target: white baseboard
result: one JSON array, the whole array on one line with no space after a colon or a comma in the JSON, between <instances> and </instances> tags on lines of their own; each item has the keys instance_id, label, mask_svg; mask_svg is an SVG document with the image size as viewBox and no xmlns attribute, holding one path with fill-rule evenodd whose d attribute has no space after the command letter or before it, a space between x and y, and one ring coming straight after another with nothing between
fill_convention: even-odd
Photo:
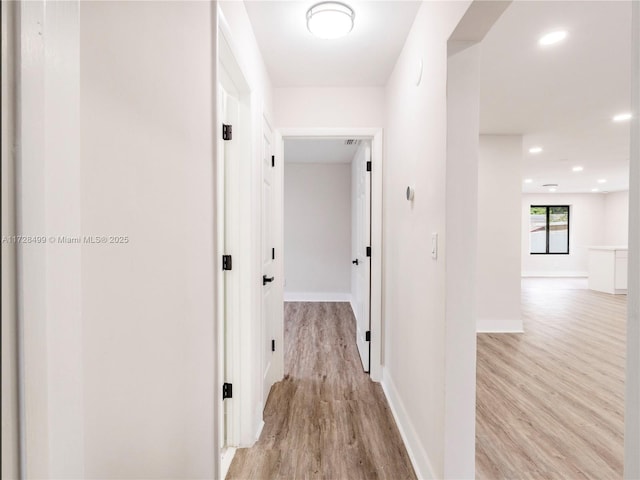
<instances>
[{"instance_id":1,"label":"white baseboard","mask_svg":"<svg viewBox=\"0 0 640 480\"><path fill-rule=\"evenodd\" d=\"M229 470L231 464L236 452L236 448L232 447L228 447L223 449L221 454L220 475L220 479L225 479Z\"/></svg>"},{"instance_id":2,"label":"white baseboard","mask_svg":"<svg viewBox=\"0 0 640 480\"><path fill-rule=\"evenodd\" d=\"M522 319L515 319L511 320L507 319L502 319L498 320L494 319L477 319L476 326L476 333L522 333L524 332Z\"/></svg>"},{"instance_id":3,"label":"white baseboard","mask_svg":"<svg viewBox=\"0 0 640 480\"><path fill-rule=\"evenodd\" d=\"M356 311L357 311L356 308L353 297L350 299L350 303L351 309L355 319L356 319L356 326L358 323L358 317Z\"/></svg>"},{"instance_id":4,"label":"white baseboard","mask_svg":"<svg viewBox=\"0 0 640 480\"><path fill-rule=\"evenodd\" d=\"M427 453L420 441L415 428L408 415L401 399L390 376L385 368L383 368L381 385L405 446L411 462L418 479L432 479L436 477Z\"/></svg>"},{"instance_id":5,"label":"white baseboard","mask_svg":"<svg viewBox=\"0 0 640 480\"><path fill-rule=\"evenodd\" d=\"M588 277L588 272L580 271L542 271L538 272L522 272L520 277L527 278L531 277L536 278L584 278Z\"/></svg>"},{"instance_id":6,"label":"white baseboard","mask_svg":"<svg viewBox=\"0 0 640 480\"><path fill-rule=\"evenodd\" d=\"M350 293L322 292L284 292L284 302L351 302L352 297Z\"/></svg>"},{"instance_id":7,"label":"white baseboard","mask_svg":"<svg viewBox=\"0 0 640 480\"><path fill-rule=\"evenodd\" d=\"M259 440L261 433L265 424L264 420L263 420L261 421L260 422L257 431L254 438L255 438L256 443Z\"/></svg>"}]
</instances>

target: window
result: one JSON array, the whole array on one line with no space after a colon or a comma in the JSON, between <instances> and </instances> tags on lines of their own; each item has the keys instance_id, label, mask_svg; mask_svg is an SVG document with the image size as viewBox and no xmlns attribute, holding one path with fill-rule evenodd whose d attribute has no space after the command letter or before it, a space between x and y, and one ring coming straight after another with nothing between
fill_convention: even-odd
<instances>
[{"instance_id":1,"label":"window","mask_svg":"<svg viewBox=\"0 0 640 480\"><path fill-rule=\"evenodd\" d=\"M569 217L569 206L530 206L530 254L569 254L569 230L570 226Z\"/></svg>"}]
</instances>

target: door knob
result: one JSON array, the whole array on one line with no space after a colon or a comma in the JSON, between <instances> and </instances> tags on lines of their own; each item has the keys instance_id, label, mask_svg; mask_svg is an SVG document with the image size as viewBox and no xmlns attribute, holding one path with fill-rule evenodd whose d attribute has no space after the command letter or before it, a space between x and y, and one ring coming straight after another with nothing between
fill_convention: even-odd
<instances>
[{"instance_id":1,"label":"door knob","mask_svg":"<svg viewBox=\"0 0 640 480\"><path fill-rule=\"evenodd\" d=\"M270 277L270 278L265 275L263 275L263 285L267 285L266 284L274 281L274 277Z\"/></svg>"},{"instance_id":2,"label":"door knob","mask_svg":"<svg viewBox=\"0 0 640 480\"><path fill-rule=\"evenodd\" d=\"M353 264L357 266L359 263L358 259L356 259L352 261L352 265Z\"/></svg>"}]
</instances>

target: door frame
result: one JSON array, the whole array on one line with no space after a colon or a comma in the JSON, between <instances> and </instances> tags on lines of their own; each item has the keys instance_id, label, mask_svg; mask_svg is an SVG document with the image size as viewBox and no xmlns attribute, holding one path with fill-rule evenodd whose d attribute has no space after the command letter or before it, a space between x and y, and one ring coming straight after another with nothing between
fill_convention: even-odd
<instances>
[{"instance_id":1,"label":"door frame","mask_svg":"<svg viewBox=\"0 0 640 480\"><path fill-rule=\"evenodd\" d=\"M384 333L382 320L383 260L382 228L383 224L383 128L278 128L276 138L276 146L277 158L284 158L284 138L350 138L371 140L371 159L372 163L371 180L371 289L370 293L371 303L370 315L371 321L370 366L370 376L373 381L380 382L382 378L383 350ZM277 248L283 252L283 232L281 232ZM279 194L283 199L284 191L284 182L281 180ZM283 331L283 324L278 325L279 331ZM283 357L279 365L284 365ZM283 318L276 319L282 323ZM281 219L284 211L280 211ZM284 221L280 226L282 231ZM285 169L281 169L282 176ZM281 302L284 303L284 295Z\"/></svg>"},{"instance_id":2,"label":"door frame","mask_svg":"<svg viewBox=\"0 0 640 480\"><path fill-rule=\"evenodd\" d=\"M235 140L229 172L225 174L224 193L216 184L216 215L226 214L216 222L215 274L219 282L224 282L214 295L220 303L216 310L217 353L216 375L217 423L216 433L220 440L219 451L215 453L219 459L218 478L224 478L237 447L250 447L259 435L257 416L262 414L261 408L255 408L256 380L259 370L253 354L259 340L255 328L259 288L255 280L260 270L258 259L259 247L254 244L256 218L260 220L255 190L259 185L256 170L256 102L253 89L239 59L241 50L234 41L232 31L221 9L217 5L217 49L216 78L213 87L219 100L220 87L232 83L234 88L225 90L239 102L239 123L233 127L231 143ZM222 139L223 114L221 105L217 105L214 138L217 155L215 170L217 178L225 169L224 149L226 141ZM233 384L233 397L222 401L222 388L224 381ZM232 270L222 273L222 255L233 255ZM225 406L227 427L226 436L221 426L225 423ZM227 221L225 216L231 212L234 216Z\"/></svg>"}]
</instances>

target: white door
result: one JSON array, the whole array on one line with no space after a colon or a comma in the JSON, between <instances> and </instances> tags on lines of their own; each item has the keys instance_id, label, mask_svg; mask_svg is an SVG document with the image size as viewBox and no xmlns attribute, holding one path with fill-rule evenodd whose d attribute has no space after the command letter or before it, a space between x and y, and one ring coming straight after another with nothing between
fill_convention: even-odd
<instances>
[{"instance_id":1,"label":"white door","mask_svg":"<svg viewBox=\"0 0 640 480\"><path fill-rule=\"evenodd\" d=\"M236 166L237 162L237 142L232 140L221 142L218 154L220 160L217 167L217 213L223 227L217 230L218 253L218 317L222 321L219 330L219 346L222 350L224 361L219 370L219 377L223 383L234 383L232 367L233 363L232 349L233 325L230 321L230 311L237 302L237 286L233 280L237 274L235 270L223 271L222 262L222 255L233 255L232 245L237 245L237 230L234 226L235 212L237 201L229 186L235 182L238 174ZM220 110L223 124L236 125L239 119L239 103L237 98L227 92L224 88L220 86L218 96L221 105ZM223 403L223 420L220 425L220 444L222 448L234 443L234 435L238 428L232 421L234 404L232 399L225 399ZM219 125L217 134L222 136L222 125Z\"/></svg>"},{"instance_id":2,"label":"white door","mask_svg":"<svg viewBox=\"0 0 640 480\"><path fill-rule=\"evenodd\" d=\"M262 153L262 197L261 230L262 234L261 245L262 269L262 312L261 316L262 344L261 353L262 357L263 387L263 404L265 404L271 387L275 380L274 355L274 349L282 346L275 346L276 334L275 328L276 302L276 294L275 283L282 280L276 278L275 251L276 240L275 233L275 181L274 152L271 128L265 118L263 124Z\"/></svg>"},{"instance_id":3,"label":"white door","mask_svg":"<svg viewBox=\"0 0 640 480\"><path fill-rule=\"evenodd\" d=\"M353 261L352 265L354 294L354 311L357 326L356 335L356 340L364 371L369 373L370 367L370 342L368 337L370 330L370 283L371 259L367 251L371 244L371 175L367 168L367 164L371 159L371 150L370 145L362 145L354 158L352 168L355 206L354 211L355 215L353 237Z\"/></svg>"}]
</instances>

